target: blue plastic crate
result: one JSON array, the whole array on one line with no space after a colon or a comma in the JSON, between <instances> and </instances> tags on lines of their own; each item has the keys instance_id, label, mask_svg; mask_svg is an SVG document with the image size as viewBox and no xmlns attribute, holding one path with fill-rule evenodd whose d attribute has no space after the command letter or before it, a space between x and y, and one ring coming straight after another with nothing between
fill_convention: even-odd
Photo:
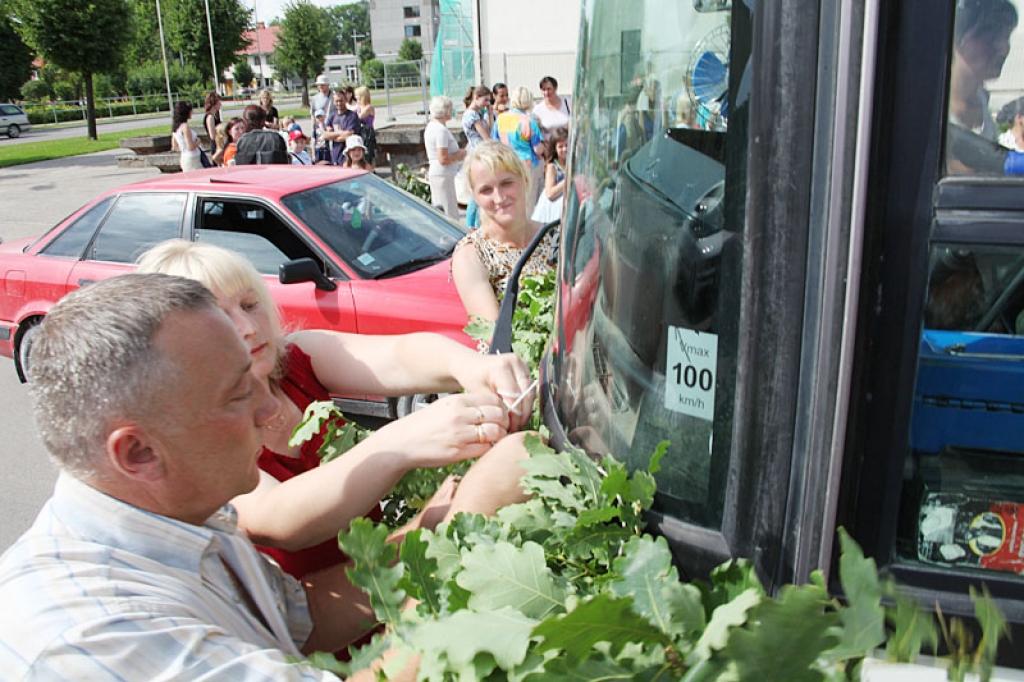
<instances>
[{"instance_id":1,"label":"blue plastic crate","mask_svg":"<svg viewBox=\"0 0 1024 682\"><path fill-rule=\"evenodd\" d=\"M922 337L911 434L912 449L928 453L937 453L948 447L1018 453L1024 453L1024 337L990 334L926 330Z\"/></svg>"}]
</instances>

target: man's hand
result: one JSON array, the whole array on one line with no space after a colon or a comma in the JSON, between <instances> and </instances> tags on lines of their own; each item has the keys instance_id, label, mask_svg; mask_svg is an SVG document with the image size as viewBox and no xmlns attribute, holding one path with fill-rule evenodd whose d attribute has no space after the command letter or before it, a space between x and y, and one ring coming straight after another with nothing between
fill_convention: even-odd
<instances>
[{"instance_id":1,"label":"man's hand","mask_svg":"<svg viewBox=\"0 0 1024 682\"><path fill-rule=\"evenodd\" d=\"M523 361L514 354L484 355L477 354L472 362L460 363L459 367L453 368L452 373L461 386L468 391L486 391L498 395L505 407L510 407L531 385L529 370ZM515 432L524 426L530 418L536 391L531 391L509 415L508 432Z\"/></svg>"}]
</instances>

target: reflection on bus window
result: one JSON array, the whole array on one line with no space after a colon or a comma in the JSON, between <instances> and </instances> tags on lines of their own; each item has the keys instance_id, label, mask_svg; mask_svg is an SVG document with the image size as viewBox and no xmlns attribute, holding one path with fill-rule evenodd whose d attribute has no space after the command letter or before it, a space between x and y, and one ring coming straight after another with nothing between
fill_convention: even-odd
<instances>
[{"instance_id":1,"label":"reflection on bus window","mask_svg":"<svg viewBox=\"0 0 1024 682\"><path fill-rule=\"evenodd\" d=\"M1024 247L935 243L931 250L931 267L920 348L911 427L911 453L904 490L897 551L902 559L960 568L1024 574L1024 556L1019 551L1024 538Z\"/></svg>"},{"instance_id":2,"label":"reflection on bus window","mask_svg":"<svg viewBox=\"0 0 1024 682\"><path fill-rule=\"evenodd\" d=\"M949 83L949 104L946 148L947 152L946 165L948 174L997 175L1024 175L1024 158L1016 155L1024 151L1024 116L1018 115L1024 90L1024 37L1017 29L1019 18L1017 0L960 0L957 4L952 62Z\"/></svg>"},{"instance_id":3,"label":"reflection on bus window","mask_svg":"<svg viewBox=\"0 0 1024 682\"><path fill-rule=\"evenodd\" d=\"M745 3L693 0L584 0L571 166L571 184L563 229L563 276L559 291L559 333L552 366L556 408L572 442L594 453L612 452L634 467L642 467L660 440L672 441L659 476L659 506L675 516L713 528L719 527L730 452L741 268L746 142L744 118L746 104L730 86L736 68L742 73L749 50L749 10ZM737 42L737 26L747 27Z\"/></svg>"}]
</instances>

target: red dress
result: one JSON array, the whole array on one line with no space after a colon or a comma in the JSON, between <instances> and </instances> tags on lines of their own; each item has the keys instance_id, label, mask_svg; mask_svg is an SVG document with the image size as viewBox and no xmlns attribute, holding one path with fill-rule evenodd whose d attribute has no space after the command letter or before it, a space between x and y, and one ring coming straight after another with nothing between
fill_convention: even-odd
<instances>
[{"instance_id":1,"label":"red dress","mask_svg":"<svg viewBox=\"0 0 1024 682\"><path fill-rule=\"evenodd\" d=\"M304 410L312 402L330 399L329 392L318 380L313 370L310 357L293 343L286 348L285 374L280 383L280 387L285 394L300 410ZM335 565L347 559L338 547L337 539L333 537L317 545L295 551L257 545L258 549L274 559L289 574L300 579L308 573ZM301 446L299 458L276 453L264 447L258 461L259 467L279 481L285 481L319 466L320 459L317 453L323 441L322 432ZM371 517L379 519L379 508L375 507Z\"/></svg>"}]
</instances>

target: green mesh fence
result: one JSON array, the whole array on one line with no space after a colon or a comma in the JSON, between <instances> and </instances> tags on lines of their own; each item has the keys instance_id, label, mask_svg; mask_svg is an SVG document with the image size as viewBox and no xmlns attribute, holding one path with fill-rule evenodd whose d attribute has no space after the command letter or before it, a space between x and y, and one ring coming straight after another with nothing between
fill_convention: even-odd
<instances>
[{"instance_id":1,"label":"green mesh fence","mask_svg":"<svg viewBox=\"0 0 1024 682\"><path fill-rule=\"evenodd\" d=\"M456 102L460 101L469 87L478 81L475 73L473 54L473 28L471 0L440 0L439 9L440 17L434 53L431 66L431 75L430 92L432 96L446 95Z\"/></svg>"}]
</instances>

